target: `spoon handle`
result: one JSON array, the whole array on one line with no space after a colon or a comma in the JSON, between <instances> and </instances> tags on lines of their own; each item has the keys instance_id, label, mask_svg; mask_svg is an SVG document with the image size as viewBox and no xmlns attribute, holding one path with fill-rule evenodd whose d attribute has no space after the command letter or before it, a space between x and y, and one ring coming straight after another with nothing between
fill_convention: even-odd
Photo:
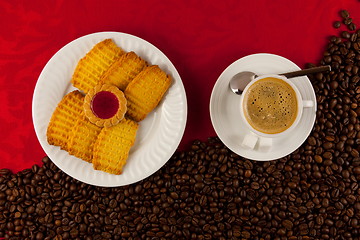
<instances>
[{"instance_id":1,"label":"spoon handle","mask_svg":"<svg viewBox=\"0 0 360 240\"><path fill-rule=\"evenodd\" d=\"M286 78L290 78L307 75L310 74L318 73L320 72L331 71L331 66L329 65L324 65L326 66L315 67L307 69L291 72L280 74L281 75L285 76Z\"/></svg>"}]
</instances>

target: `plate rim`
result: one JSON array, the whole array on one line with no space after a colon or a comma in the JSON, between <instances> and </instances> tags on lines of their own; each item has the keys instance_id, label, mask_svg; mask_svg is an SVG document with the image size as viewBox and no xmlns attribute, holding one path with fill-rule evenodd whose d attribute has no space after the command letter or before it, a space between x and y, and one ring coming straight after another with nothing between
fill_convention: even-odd
<instances>
[{"instance_id":1,"label":"plate rim","mask_svg":"<svg viewBox=\"0 0 360 240\"><path fill-rule=\"evenodd\" d=\"M68 175L80 181L91 185L105 187L116 187L136 183L148 177L165 165L177 149L183 137L185 130L187 121L188 109L186 93L181 77L174 65L166 55L158 48L151 43L137 36L123 32L109 31L102 32L96 32L81 36L67 43L54 53L44 66L38 77L34 90L32 100L32 121L37 138L46 155L51 159L53 163ZM180 97L182 101L181 111L182 110L181 120L179 120L178 129L174 137L172 136L173 141L171 145L170 150L165 153L163 157L165 159L151 169L146 172L148 173L132 180L127 180L122 183L116 182L97 182L93 179L84 179L68 172L60 166L57 161L52 159L54 157L48 147L55 147L47 143L45 130L45 134L39 129L44 126L39 126L36 108L40 94L42 81L50 65L56 63L56 59L67 49L73 47L79 42L88 40L89 41L95 41L94 39L102 36L104 38L113 38L116 42L116 38L123 37L128 39L124 41L130 41L130 39L134 39L142 45L148 52L146 57L148 57L152 54L158 54L160 58L168 68L167 71L176 81L176 92L180 91ZM63 151L70 156L66 158L77 158L69 154L65 151L60 149L60 147L57 147L59 152ZM49 123L44 123L46 130ZM122 176L120 175L111 175L112 176ZM83 45L87 45L85 41ZM70 80L69 83L71 85ZM55 110L56 105L54 107Z\"/></svg>"}]
</instances>

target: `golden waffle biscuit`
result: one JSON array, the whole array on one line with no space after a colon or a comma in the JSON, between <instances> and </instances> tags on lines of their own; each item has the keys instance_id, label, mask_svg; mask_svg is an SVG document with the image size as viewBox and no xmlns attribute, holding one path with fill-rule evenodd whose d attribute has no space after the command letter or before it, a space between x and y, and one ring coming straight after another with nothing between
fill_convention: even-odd
<instances>
[{"instance_id":1,"label":"golden waffle biscuit","mask_svg":"<svg viewBox=\"0 0 360 240\"><path fill-rule=\"evenodd\" d=\"M130 149L133 145L135 141L136 133L138 128L138 124L131 120L124 118L121 122L114 126L102 129L95 143L93 151L93 159L92 161L94 170L101 170L113 174L117 174L117 175L122 173L122 169L126 162Z\"/></svg>"},{"instance_id":2,"label":"golden waffle biscuit","mask_svg":"<svg viewBox=\"0 0 360 240\"><path fill-rule=\"evenodd\" d=\"M147 64L147 63L133 52L130 52L123 55L115 62L112 65L104 74L101 78L100 83L111 84L116 86L123 91L124 91L127 86L136 75L140 73Z\"/></svg>"},{"instance_id":3,"label":"golden waffle biscuit","mask_svg":"<svg viewBox=\"0 0 360 240\"><path fill-rule=\"evenodd\" d=\"M128 108L127 115L133 119L138 122L144 119L148 113L150 113L159 103L165 93L170 86L171 80L169 76L156 65L146 67L146 68L137 75L129 84L125 90L125 96L128 102Z\"/></svg>"},{"instance_id":4,"label":"golden waffle biscuit","mask_svg":"<svg viewBox=\"0 0 360 240\"><path fill-rule=\"evenodd\" d=\"M86 118L84 114L80 114L76 120L73 127L69 134L68 141L68 150L69 154L73 155L79 158L88 162L92 162L93 148L95 142L102 128L99 127L93 124Z\"/></svg>"},{"instance_id":5,"label":"golden waffle biscuit","mask_svg":"<svg viewBox=\"0 0 360 240\"><path fill-rule=\"evenodd\" d=\"M75 70L71 81L74 86L75 87L87 93L91 89L95 87L99 82L100 78L117 59L124 53L122 49L115 44L111 39L106 39L99 43L94 46L78 63Z\"/></svg>"},{"instance_id":6,"label":"golden waffle biscuit","mask_svg":"<svg viewBox=\"0 0 360 240\"><path fill-rule=\"evenodd\" d=\"M83 111L83 105L84 95L77 90L67 94L61 101L58 105L54 111L47 129L47 140L49 144L62 147L61 149L67 150L67 146L68 136L75 122L78 117Z\"/></svg>"}]
</instances>

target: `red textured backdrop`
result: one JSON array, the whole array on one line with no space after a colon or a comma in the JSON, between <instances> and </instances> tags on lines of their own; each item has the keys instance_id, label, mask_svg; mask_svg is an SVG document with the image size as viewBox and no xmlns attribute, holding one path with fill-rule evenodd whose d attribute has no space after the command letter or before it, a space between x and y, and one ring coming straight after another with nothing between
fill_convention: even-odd
<instances>
[{"instance_id":1,"label":"red textured backdrop","mask_svg":"<svg viewBox=\"0 0 360 240\"><path fill-rule=\"evenodd\" d=\"M37 140L33 127L31 112L32 95L38 76L48 60L64 45L80 36L101 31L116 31L132 34L151 42L167 55L174 64L183 80L188 100L188 120L184 136L179 147L183 148L196 139L204 139L215 134L209 116L209 101L212 88L221 72L234 61L248 54L264 52L277 54L286 57L303 68L307 62L318 63L330 36L345 30L344 26L340 29L333 29L333 21L340 20L339 10L348 9L356 24L360 25L360 2L356 0L318 0L306 1L302 0L246 1L140 1L64 1L0 1L0 133L0 168L9 168L15 171L30 167L35 163L39 163L45 154Z\"/></svg>"}]
</instances>

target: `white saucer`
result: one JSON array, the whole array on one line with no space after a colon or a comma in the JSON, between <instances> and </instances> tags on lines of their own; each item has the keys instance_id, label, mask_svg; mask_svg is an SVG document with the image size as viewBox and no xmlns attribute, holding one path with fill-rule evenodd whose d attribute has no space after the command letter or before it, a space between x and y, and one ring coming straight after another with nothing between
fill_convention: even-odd
<instances>
[{"instance_id":1,"label":"white saucer","mask_svg":"<svg viewBox=\"0 0 360 240\"><path fill-rule=\"evenodd\" d=\"M212 91L210 102L210 115L213 126L217 134L223 143L231 150L239 155L252 160L264 161L277 159L285 156L296 150L308 137L313 127L316 116L316 96L310 81L306 76L289 79L296 85L304 100L312 100L314 103L314 107L304 109L302 117L297 127L290 136L274 139L272 147L269 151L261 151L256 147L253 149L247 149L241 146L243 139L250 131L240 117L240 97L232 92L229 87L229 80L237 73L243 71L250 71L254 72L258 75L271 74L276 74L293 71L300 70L298 66L286 58L272 54L261 53L246 56L240 59L231 64L219 77Z\"/></svg>"}]
</instances>

